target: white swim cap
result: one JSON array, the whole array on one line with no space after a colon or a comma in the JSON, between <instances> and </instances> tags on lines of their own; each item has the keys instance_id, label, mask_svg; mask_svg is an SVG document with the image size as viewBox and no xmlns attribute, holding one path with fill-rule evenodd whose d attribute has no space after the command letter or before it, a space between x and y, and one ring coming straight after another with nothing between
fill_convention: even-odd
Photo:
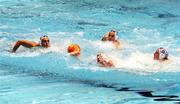
<instances>
[{"instance_id":1,"label":"white swim cap","mask_svg":"<svg viewBox=\"0 0 180 104\"><path fill-rule=\"evenodd\" d=\"M161 47L159 49L159 58L160 60L165 59L167 59L168 58L168 54L167 50Z\"/></svg>"}]
</instances>

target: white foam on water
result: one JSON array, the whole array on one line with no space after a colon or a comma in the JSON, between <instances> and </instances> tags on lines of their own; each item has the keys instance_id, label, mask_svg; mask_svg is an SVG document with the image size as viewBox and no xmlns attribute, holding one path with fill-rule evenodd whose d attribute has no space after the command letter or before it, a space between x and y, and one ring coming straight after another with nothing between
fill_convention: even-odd
<instances>
[{"instance_id":1,"label":"white foam on water","mask_svg":"<svg viewBox=\"0 0 180 104\"><path fill-rule=\"evenodd\" d=\"M179 52L180 52L180 48L175 49Z\"/></svg>"},{"instance_id":2,"label":"white foam on water","mask_svg":"<svg viewBox=\"0 0 180 104\"><path fill-rule=\"evenodd\" d=\"M153 53L142 52L141 50L138 50L138 46L134 44L130 44L127 42L123 40L121 40L121 47L120 49L116 49L113 43L109 42L103 42L99 40L90 40L83 38L83 37L85 33L83 32L76 32L72 33L66 32L49 32L48 35L50 37L51 47L46 49L44 48L34 48L30 49L22 47L20 47L16 53L6 52L8 51L2 51L3 50L11 50L14 44L15 43L10 40L6 38L1 38L0 41L1 45L0 43L1 50L4 55L12 57L32 57L37 56L48 53L58 53L63 55L64 56L68 56L67 49L68 46L73 43L76 43L80 45L82 50L82 53L79 59L80 60L76 60L72 61L70 57L72 56L66 57L65 58L66 63L68 63L68 67L70 67L74 69L85 69L93 71L101 70L104 71L114 70L130 72L137 73L147 73L168 72L179 72L178 68L180 67L180 57L175 56L171 55L170 56L168 61L161 62L153 60ZM97 53L99 53L102 52L112 59L115 64L115 68L106 68L102 67L96 63L96 57ZM139 33L145 33L148 31L156 33L156 30L155 32L151 30L142 29L134 29L135 32ZM31 35L32 39L31 40L37 41L39 38L39 36ZM151 47L154 46L151 42L147 47ZM22 37L28 36L27 33L26 35L22 35ZM179 51L180 49L176 49L176 51ZM156 34L159 35L159 33Z\"/></svg>"},{"instance_id":3,"label":"white foam on water","mask_svg":"<svg viewBox=\"0 0 180 104\"><path fill-rule=\"evenodd\" d=\"M140 52L136 52L132 54L131 53L130 57L123 59L125 58L120 57L118 57L122 55L114 54L108 55L113 61L115 63L115 67L114 68L110 68L102 67L96 63L96 57L94 56L90 56L87 58L86 56L86 60L83 60L83 63L86 63L86 65L82 64L84 65L77 64L71 65L71 68L78 69L86 69L94 71L100 70L103 71L110 71L114 70L127 72L143 74L147 74L161 72L179 72L180 62L180 57L170 57L170 59L166 61L162 62L157 61L153 60L153 58L151 54L145 54ZM87 61L87 60L91 60L92 61Z\"/></svg>"},{"instance_id":4,"label":"white foam on water","mask_svg":"<svg viewBox=\"0 0 180 104\"><path fill-rule=\"evenodd\" d=\"M140 52L142 51L138 50L138 46L134 45L135 44L130 44L122 40L121 43L122 47L120 49L116 49L114 45L110 42L103 42L99 40L94 40L96 41L86 39L82 39L82 37L76 37L74 38L73 36L62 40L63 47L65 51L68 44L75 42L79 42L77 43L80 44L81 47L83 52L80 58L80 64L79 62L75 63L69 62L72 60L67 59L67 60L69 63L69 67L73 68L74 69L88 69L92 71L101 70L106 71L111 70L115 70L131 72L136 73L148 73L167 72L174 72L178 71L179 65L180 67L179 61L180 63L180 58L175 56L170 55L169 60L167 61L161 62L153 60L153 51L152 53ZM113 60L115 64L115 68L106 68L102 67L96 63L96 54L100 52L102 52L106 54ZM148 30L149 31L158 35L161 35L156 31L143 29L142 30L145 34ZM149 47L155 46L151 43L146 45ZM78 41L80 38L81 42ZM63 54L67 52L64 51L63 53Z\"/></svg>"},{"instance_id":5,"label":"white foam on water","mask_svg":"<svg viewBox=\"0 0 180 104\"><path fill-rule=\"evenodd\" d=\"M84 32L76 32L72 33L64 32L51 32L46 34L51 34L49 36L51 44L51 47L47 48L41 48L37 47L29 49L22 46L20 46L16 52L17 53L11 53L13 47L15 43L16 42L11 41L6 38L1 38L0 41L1 45L0 43L1 50L3 54L4 55L14 57L31 57L38 56L43 54L52 52L59 53L66 53L68 45L69 45L76 42L83 36ZM32 41L39 42L39 36L37 36L31 33L27 34L23 34L20 36L24 37L28 37L26 36L32 37L29 39L26 38L26 39ZM76 38L73 36L76 35Z\"/></svg>"},{"instance_id":6,"label":"white foam on water","mask_svg":"<svg viewBox=\"0 0 180 104\"><path fill-rule=\"evenodd\" d=\"M61 49L62 51L62 47L58 46L60 47L56 46L52 46L46 49L44 48L34 48L30 49L28 48L20 47L17 52L13 53L10 52L3 55L7 55L13 57L31 57L38 56L44 54L53 52L62 53Z\"/></svg>"},{"instance_id":7,"label":"white foam on water","mask_svg":"<svg viewBox=\"0 0 180 104\"><path fill-rule=\"evenodd\" d=\"M105 53L105 54L112 59L115 64L115 68L107 68L99 67L101 66L96 63L96 54L92 54L88 56L83 56L81 60L82 63L86 63L81 66L81 65L78 66L77 64L73 66L75 70L76 69L80 68L89 69L93 71L100 70L108 71L106 70L116 70L129 72L145 74L151 73L164 72L177 72L179 71L180 63L180 57L175 56L171 55L169 56L169 60L160 62L160 61L153 60L153 53L148 53L142 52L136 49L136 46L126 43L122 44L126 46L123 47L128 47L132 51L126 50L128 48L122 48L119 50L114 48L113 43L112 45L108 45L112 43L104 43L100 41L93 41L95 42L90 41L92 45L92 49L96 49L97 50L96 52L100 51ZM87 44L89 44L88 42Z\"/></svg>"}]
</instances>

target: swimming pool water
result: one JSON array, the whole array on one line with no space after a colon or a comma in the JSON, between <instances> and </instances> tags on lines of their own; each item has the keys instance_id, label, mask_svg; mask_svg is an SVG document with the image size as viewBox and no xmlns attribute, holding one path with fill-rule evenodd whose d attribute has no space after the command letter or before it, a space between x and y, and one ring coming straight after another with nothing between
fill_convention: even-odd
<instances>
[{"instance_id":1,"label":"swimming pool water","mask_svg":"<svg viewBox=\"0 0 180 104\"><path fill-rule=\"evenodd\" d=\"M0 87L0 104L133 104L157 104L161 103L166 104L176 104L180 103L180 79L179 75L180 61L180 16L180 0L153 0L149 1L141 0L90 0L15 0L0 0ZM27 49L22 47L15 53L9 52L16 41L21 39L25 39L39 42L39 37L45 34L50 37L51 47L48 49L37 49L39 48ZM122 44L122 49L116 50L111 43L104 43L100 41L101 36L112 29L117 30ZM116 61L116 68L104 68L96 64L96 53L103 52L107 54ZM152 59L154 51L161 46L167 49L170 55L170 61L163 63L156 62ZM80 45L82 49L82 53L79 58L75 58L68 55L66 51L67 46L72 43L76 43Z\"/></svg>"}]
</instances>

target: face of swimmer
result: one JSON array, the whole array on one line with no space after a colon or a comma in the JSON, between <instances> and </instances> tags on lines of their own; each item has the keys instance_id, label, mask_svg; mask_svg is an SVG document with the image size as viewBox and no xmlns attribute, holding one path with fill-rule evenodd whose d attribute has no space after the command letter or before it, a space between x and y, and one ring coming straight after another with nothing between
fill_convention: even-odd
<instances>
[{"instance_id":1,"label":"face of swimmer","mask_svg":"<svg viewBox=\"0 0 180 104\"><path fill-rule=\"evenodd\" d=\"M115 31L111 31L110 33L109 31L108 40L111 41L115 41L116 39L116 32Z\"/></svg>"},{"instance_id":2,"label":"face of swimmer","mask_svg":"<svg viewBox=\"0 0 180 104\"><path fill-rule=\"evenodd\" d=\"M154 60L167 60L168 58L168 53L164 48L160 47L161 48L158 48L154 54Z\"/></svg>"},{"instance_id":3,"label":"face of swimmer","mask_svg":"<svg viewBox=\"0 0 180 104\"><path fill-rule=\"evenodd\" d=\"M154 60L159 60L159 52L157 50L154 54Z\"/></svg>"},{"instance_id":4,"label":"face of swimmer","mask_svg":"<svg viewBox=\"0 0 180 104\"><path fill-rule=\"evenodd\" d=\"M97 62L101 62L102 60L102 55L101 54L97 54Z\"/></svg>"},{"instance_id":5,"label":"face of swimmer","mask_svg":"<svg viewBox=\"0 0 180 104\"><path fill-rule=\"evenodd\" d=\"M41 46L46 48L50 47L50 42L48 37L46 36L44 36L40 38L41 42Z\"/></svg>"}]
</instances>

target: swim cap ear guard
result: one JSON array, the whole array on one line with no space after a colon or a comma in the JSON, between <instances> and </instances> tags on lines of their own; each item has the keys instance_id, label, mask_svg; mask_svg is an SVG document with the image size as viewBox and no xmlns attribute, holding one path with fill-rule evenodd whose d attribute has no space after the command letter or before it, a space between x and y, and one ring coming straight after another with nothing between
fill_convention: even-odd
<instances>
[{"instance_id":1,"label":"swim cap ear guard","mask_svg":"<svg viewBox=\"0 0 180 104\"><path fill-rule=\"evenodd\" d=\"M116 32L115 39L116 41L118 38L118 32Z\"/></svg>"},{"instance_id":2,"label":"swim cap ear guard","mask_svg":"<svg viewBox=\"0 0 180 104\"><path fill-rule=\"evenodd\" d=\"M159 59L168 59L168 54L167 50L161 47L159 49Z\"/></svg>"}]
</instances>

